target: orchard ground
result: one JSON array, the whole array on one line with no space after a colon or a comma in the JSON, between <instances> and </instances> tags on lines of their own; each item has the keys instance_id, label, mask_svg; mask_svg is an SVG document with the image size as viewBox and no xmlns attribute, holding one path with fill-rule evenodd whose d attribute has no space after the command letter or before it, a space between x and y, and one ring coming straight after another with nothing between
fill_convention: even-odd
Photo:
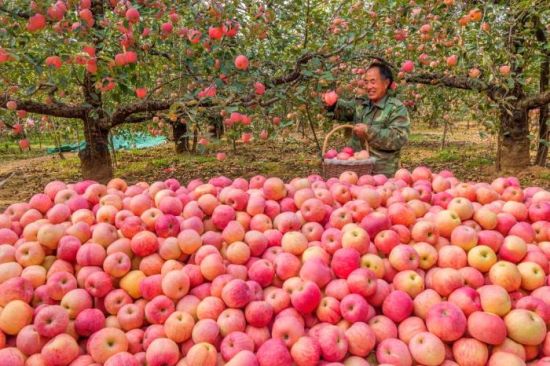
<instances>
[{"instance_id":1,"label":"orchard ground","mask_svg":"<svg viewBox=\"0 0 550 366\"><path fill-rule=\"evenodd\" d=\"M186 182L196 178L206 179L220 175L249 178L255 175L276 176L286 180L321 172L315 142L310 138L294 132L264 141L257 139L247 144L238 144L235 153L226 141L217 146L209 145L206 154L176 154L172 142L154 148L116 152L116 176L124 179L131 184L141 181L151 182L171 178ZM402 151L402 166L411 170L420 165L425 165L435 172L445 169L451 170L461 181L481 181L490 182L497 177L513 174L509 172L496 172L495 165L496 137L492 135L480 136L479 130L464 123L456 126L447 136L445 147L441 148L441 129L429 129L426 125L413 127L409 143ZM62 158L58 155L48 155L36 149L29 153L8 154L0 152L0 181L14 173L0 188L0 212L12 203L28 200L32 195L43 190L44 186L53 179L71 182L82 180L77 153L64 153ZM515 174L524 187L532 185L550 189L550 168L531 166ZM227 157L223 162L216 159L216 152L226 152Z\"/></svg>"}]
</instances>

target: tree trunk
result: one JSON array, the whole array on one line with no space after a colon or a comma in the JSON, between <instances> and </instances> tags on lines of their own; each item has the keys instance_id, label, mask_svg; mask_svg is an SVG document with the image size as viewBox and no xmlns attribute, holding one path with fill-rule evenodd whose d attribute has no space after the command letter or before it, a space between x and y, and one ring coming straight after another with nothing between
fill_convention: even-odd
<instances>
[{"instance_id":1,"label":"tree trunk","mask_svg":"<svg viewBox=\"0 0 550 366\"><path fill-rule=\"evenodd\" d=\"M113 177L113 171L111 155L109 149L109 144L108 140L109 130L100 127L99 120L91 119L84 123L84 135L86 143L86 147L78 153L81 161L81 168L83 179L91 179L101 183L105 183Z\"/></svg>"},{"instance_id":2,"label":"tree trunk","mask_svg":"<svg viewBox=\"0 0 550 366\"><path fill-rule=\"evenodd\" d=\"M548 141L550 137L550 133L547 119L549 112L548 105L546 104L539 108L539 140L535 164L541 166L545 166L546 164L548 153ZM540 67L540 72L539 91L542 93L546 91L550 85L550 51L546 48L546 57L544 57ZM541 47L547 46L547 37L539 18L535 17L535 23L537 26L536 35Z\"/></svg>"},{"instance_id":3,"label":"tree trunk","mask_svg":"<svg viewBox=\"0 0 550 366\"><path fill-rule=\"evenodd\" d=\"M539 141L536 159L534 164L541 166L545 166L546 164L548 153L548 145L550 137L550 132L548 124L548 105L544 105L546 106L541 107L539 113Z\"/></svg>"},{"instance_id":4,"label":"tree trunk","mask_svg":"<svg viewBox=\"0 0 550 366\"><path fill-rule=\"evenodd\" d=\"M217 139L221 139L222 136L224 132L223 119L219 116L212 116L214 117L209 117L209 122L208 133L215 137Z\"/></svg>"},{"instance_id":5,"label":"tree trunk","mask_svg":"<svg viewBox=\"0 0 550 366\"><path fill-rule=\"evenodd\" d=\"M501 151L497 167L502 170L510 170L515 171L524 169L530 165L530 156L529 158L530 145L528 123L528 114L526 109L515 109L511 111L511 114L507 111L501 108L500 116L501 128L500 126L501 147Z\"/></svg>"},{"instance_id":6,"label":"tree trunk","mask_svg":"<svg viewBox=\"0 0 550 366\"><path fill-rule=\"evenodd\" d=\"M176 153L181 153L189 151L189 148L187 132L187 125L179 122L175 122L172 124L173 132L173 136L175 144Z\"/></svg>"}]
</instances>

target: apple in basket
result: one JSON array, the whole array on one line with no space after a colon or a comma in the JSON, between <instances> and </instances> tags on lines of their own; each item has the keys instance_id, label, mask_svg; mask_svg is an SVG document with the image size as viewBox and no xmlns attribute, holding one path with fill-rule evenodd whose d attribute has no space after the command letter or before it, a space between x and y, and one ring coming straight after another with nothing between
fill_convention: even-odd
<instances>
[{"instance_id":1,"label":"apple in basket","mask_svg":"<svg viewBox=\"0 0 550 366\"><path fill-rule=\"evenodd\" d=\"M349 154L351 156L355 155L354 154L354 152L353 148L349 147L346 147L342 148L341 152Z\"/></svg>"},{"instance_id":2,"label":"apple in basket","mask_svg":"<svg viewBox=\"0 0 550 366\"><path fill-rule=\"evenodd\" d=\"M346 153L348 152L341 152L337 154L336 158L339 160L349 160L352 156L353 155Z\"/></svg>"},{"instance_id":3,"label":"apple in basket","mask_svg":"<svg viewBox=\"0 0 550 366\"><path fill-rule=\"evenodd\" d=\"M328 159L332 159L336 157L338 153L337 150L333 149L330 149L325 153L324 158Z\"/></svg>"},{"instance_id":4,"label":"apple in basket","mask_svg":"<svg viewBox=\"0 0 550 366\"><path fill-rule=\"evenodd\" d=\"M362 151L356 152L354 154L355 159L356 157L356 160L364 160L369 158L369 152L366 150L360 150Z\"/></svg>"}]
</instances>

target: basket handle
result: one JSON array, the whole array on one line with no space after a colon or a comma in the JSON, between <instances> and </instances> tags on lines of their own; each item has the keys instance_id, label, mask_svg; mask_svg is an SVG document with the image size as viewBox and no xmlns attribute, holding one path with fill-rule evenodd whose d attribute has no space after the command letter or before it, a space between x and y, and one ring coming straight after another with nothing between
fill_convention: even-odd
<instances>
[{"instance_id":1,"label":"basket handle","mask_svg":"<svg viewBox=\"0 0 550 366\"><path fill-rule=\"evenodd\" d=\"M342 124L344 125L339 125L335 127L330 131L329 131L325 137L322 150L322 156L324 157L325 154L328 146L328 142L331 136L337 131L341 129L348 128L353 129L355 126L351 124ZM368 146L366 141L365 140L366 148L368 151Z\"/></svg>"}]
</instances>

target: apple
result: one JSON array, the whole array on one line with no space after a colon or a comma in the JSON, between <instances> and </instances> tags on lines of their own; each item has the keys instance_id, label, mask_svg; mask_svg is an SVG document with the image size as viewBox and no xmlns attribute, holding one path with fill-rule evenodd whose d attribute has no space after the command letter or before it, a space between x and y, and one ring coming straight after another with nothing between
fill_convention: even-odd
<instances>
[{"instance_id":1,"label":"apple","mask_svg":"<svg viewBox=\"0 0 550 366\"><path fill-rule=\"evenodd\" d=\"M419 257L417 252L411 246L403 244L399 244L392 249L389 255L389 261L392 267L398 271L410 270L414 270L418 268L419 262Z\"/></svg>"},{"instance_id":2,"label":"apple","mask_svg":"<svg viewBox=\"0 0 550 366\"><path fill-rule=\"evenodd\" d=\"M492 345L498 345L504 342L507 332L503 319L496 315L490 313L479 311L475 311L468 316L468 333L474 338L485 343Z\"/></svg>"},{"instance_id":3,"label":"apple","mask_svg":"<svg viewBox=\"0 0 550 366\"><path fill-rule=\"evenodd\" d=\"M179 300L189 292L190 282L189 277L184 270L173 270L164 274L162 278L161 284L162 292L172 300Z\"/></svg>"},{"instance_id":4,"label":"apple","mask_svg":"<svg viewBox=\"0 0 550 366\"><path fill-rule=\"evenodd\" d=\"M16 335L27 325L31 324L33 316L33 311L32 307L22 300L12 300L6 304L0 313L0 330L9 335Z\"/></svg>"},{"instance_id":5,"label":"apple","mask_svg":"<svg viewBox=\"0 0 550 366\"><path fill-rule=\"evenodd\" d=\"M443 301L431 307L426 316L426 325L429 331L440 338L442 340L447 342L459 339L465 332L467 323L467 319L461 309L455 305L447 301Z\"/></svg>"},{"instance_id":6,"label":"apple","mask_svg":"<svg viewBox=\"0 0 550 366\"><path fill-rule=\"evenodd\" d=\"M394 322L386 316L382 315L376 315L368 321L368 324L371 328L375 334L376 342L377 344L386 339L393 338L397 338L398 334L398 329Z\"/></svg>"},{"instance_id":7,"label":"apple","mask_svg":"<svg viewBox=\"0 0 550 366\"><path fill-rule=\"evenodd\" d=\"M484 311L492 313L500 316L504 316L511 310L512 306L511 299L507 291L503 288L499 286L495 285L486 285L477 289L480 295L481 306Z\"/></svg>"},{"instance_id":8,"label":"apple","mask_svg":"<svg viewBox=\"0 0 550 366\"><path fill-rule=\"evenodd\" d=\"M281 339L269 339L260 346L257 351L256 355L260 366L291 366L293 361L291 354Z\"/></svg>"},{"instance_id":9,"label":"apple","mask_svg":"<svg viewBox=\"0 0 550 366\"><path fill-rule=\"evenodd\" d=\"M441 302L442 300L441 296L433 289L426 289L417 295L413 300L414 312L415 315L423 319L425 319L430 308L434 305Z\"/></svg>"},{"instance_id":10,"label":"apple","mask_svg":"<svg viewBox=\"0 0 550 366\"><path fill-rule=\"evenodd\" d=\"M368 297L374 294L376 290L376 274L372 271L366 268L358 268L350 273L346 280L347 286L350 292L358 294L365 297Z\"/></svg>"},{"instance_id":11,"label":"apple","mask_svg":"<svg viewBox=\"0 0 550 366\"><path fill-rule=\"evenodd\" d=\"M68 365L79 356L80 350L78 344L74 338L67 334L59 334L52 338L44 346L40 352L45 364L52 365Z\"/></svg>"},{"instance_id":12,"label":"apple","mask_svg":"<svg viewBox=\"0 0 550 366\"><path fill-rule=\"evenodd\" d=\"M187 351L186 360L189 365L194 365L215 366L217 361L217 356L218 354L216 348L212 344L204 342L193 344L193 346ZM158 352L162 354L162 348Z\"/></svg>"},{"instance_id":13,"label":"apple","mask_svg":"<svg viewBox=\"0 0 550 366\"><path fill-rule=\"evenodd\" d=\"M499 67L499 71L501 75L506 76L510 74L510 71L511 69L509 65L502 65Z\"/></svg>"},{"instance_id":14,"label":"apple","mask_svg":"<svg viewBox=\"0 0 550 366\"><path fill-rule=\"evenodd\" d=\"M102 311L98 309L91 309L85 309L78 314L75 320L75 329L78 334L84 336L89 336L97 331L101 330L105 325L105 316Z\"/></svg>"},{"instance_id":15,"label":"apple","mask_svg":"<svg viewBox=\"0 0 550 366\"><path fill-rule=\"evenodd\" d=\"M334 91L331 90L323 94L323 99L326 105L328 106L332 106L337 103L338 98L338 94Z\"/></svg>"},{"instance_id":16,"label":"apple","mask_svg":"<svg viewBox=\"0 0 550 366\"><path fill-rule=\"evenodd\" d=\"M436 366L441 364L445 360L446 352L444 343L436 336L428 332L421 332L412 337L409 343L409 349L413 358L417 363L429 366Z\"/></svg>"},{"instance_id":17,"label":"apple","mask_svg":"<svg viewBox=\"0 0 550 366\"><path fill-rule=\"evenodd\" d=\"M343 360L345 356L348 351L349 344L344 331L338 327L334 325L326 325L320 334L319 339L319 344L321 349L321 353L324 360L332 362Z\"/></svg>"},{"instance_id":18,"label":"apple","mask_svg":"<svg viewBox=\"0 0 550 366\"><path fill-rule=\"evenodd\" d=\"M455 290L463 286L464 284L464 279L462 275L458 270L451 268L434 268L432 272L432 280L430 286L426 278L427 288L433 288L439 294L444 297L448 296Z\"/></svg>"},{"instance_id":19,"label":"apple","mask_svg":"<svg viewBox=\"0 0 550 366\"><path fill-rule=\"evenodd\" d=\"M305 335L305 331L303 325L295 320L295 316L285 316L277 317L273 323L272 330L272 335L273 339L278 339L282 340L289 349L292 348L293 344L301 337Z\"/></svg>"},{"instance_id":20,"label":"apple","mask_svg":"<svg viewBox=\"0 0 550 366\"><path fill-rule=\"evenodd\" d=\"M487 345L473 338L461 338L454 342L452 348L452 353L455 360L459 365L484 366L486 365L489 357L489 351Z\"/></svg>"},{"instance_id":21,"label":"apple","mask_svg":"<svg viewBox=\"0 0 550 366\"><path fill-rule=\"evenodd\" d=\"M99 363L103 363L111 356L120 352L126 352L128 348L128 341L123 331L117 328L107 327L95 332L89 339L87 346L88 353L92 356L93 360Z\"/></svg>"},{"instance_id":22,"label":"apple","mask_svg":"<svg viewBox=\"0 0 550 366\"><path fill-rule=\"evenodd\" d=\"M421 220L416 222L413 227L411 231L411 236L414 241L419 242L425 242L431 244L436 244L439 236L435 223L425 220Z\"/></svg>"},{"instance_id":23,"label":"apple","mask_svg":"<svg viewBox=\"0 0 550 366\"><path fill-rule=\"evenodd\" d=\"M460 217L453 211L448 210L444 210L437 213L435 219L435 224L439 234L446 238L450 238L451 234L455 228L459 226L461 223Z\"/></svg>"},{"instance_id":24,"label":"apple","mask_svg":"<svg viewBox=\"0 0 550 366\"><path fill-rule=\"evenodd\" d=\"M228 307L237 308L241 308L247 305L251 300L252 295L248 286L245 281L238 279L234 279L227 283L223 288L221 297L224 302Z\"/></svg>"},{"instance_id":25,"label":"apple","mask_svg":"<svg viewBox=\"0 0 550 366\"><path fill-rule=\"evenodd\" d=\"M404 73L409 73L413 71L414 69L414 62L410 60L407 60L403 62L401 67L401 71L406 72Z\"/></svg>"},{"instance_id":26,"label":"apple","mask_svg":"<svg viewBox=\"0 0 550 366\"><path fill-rule=\"evenodd\" d=\"M107 366L114 366L122 364L125 365L133 366L137 366L139 365L138 361L134 355L130 353L126 352L122 352L112 356L106 361L104 365Z\"/></svg>"},{"instance_id":27,"label":"apple","mask_svg":"<svg viewBox=\"0 0 550 366\"><path fill-rule=\"evenodd\" d=\"M405 343L398 339L392 338L388 338L379 343L377 347L376 353L376 357L380 364L389 364L399 366L411 366L413 362L409 349Z\"/></svg>"},{"instance_id":28,"label":"apple","mask_svg":"<svg viewBox=\"0 0 550 366\"><path fill-rule=\"evenodd\" d=\"M292 292L290 296L292 305L300 312L304 314L310 313L314 311L318 306L321 300L322 295L320 290L316 283L309 281L299 281L301 282L296 291Z\"/></svg>"},{"instance_id":29,"label":"apple","mask_svg":"<svg viewBox=\"0 0 550 366\"><path fill-rule=\"evenodd\" d=\"M245 317L242 311L238 309L224 309L219 315L217 319L217 323L220 331L220 335L223 337L227 336L230 333L238 331L245 331L246 326L246 322Z\"/></svg>"},{"instance_id":30,"label":"apple","mask_svg":"<svg viewBox=\"0 0 550 366\"><path fill-rule=\"evenodd\" d=\"M413 336L420 333L427 331L424 321L420 318L415 316L411 316L400 323L398 327L398 338L407 344L408 344Z\"/></svg>"},{"instance_id":31,"label":"apple","mask_svg":"<svg viewBox=\"0 0 550 366\"><path fill-rule=\"evenodd\" d=\"M500 259L515 263L519 263L523 259L527 253L527 245L525 241L521 238L517 236L513 235L508 235L504 240L498 252Z\"/></svg>"},{"instance_id":32,"label":"apple","mask_svg":"<svg viewBox=\"0 0 550 366\"><path fill-rule=\"evenodd\" d=\"M294 343L290 350L291 355L293 360L297 366L305 366L316 365L320 361L321 353L321 349L318 341L311 337L307 336L302 336Z\"/></svg>"},{"instance_id":33,"label":"apple","mask_svg":"<svg viewBox=\"0 0 550 366\"><path fill-rule=\"evenodd\" d=\"M389 254L393 248L400 244L400 240L399 236L397 232L393 230L382 230L376 234L374 239L374 243L377 249L381 252L385 254Z\"/></svg>"},{"instance_id":34,"label":"apple","mask_svg":"<svg viewBox=\"0 0 550 366\"><path fill-rule=\"evenodd\" d=\"M520 272L515 264L507 261L498 261L490 268L489 273L489 278L492 284L497 285L505 289L506 291L511 292L518 290L520 288L522 281L522 277Z\"/></svg>"},{"instance_id":35,"label":"apple","mask_svg":"<svg viewBox=\"0 0 550 366\"><path fill-rule=\"evenodd\" d=\"M26 357L21 351L14 347L7 347L0 350L0 358L5 365L16 366L23 366L27 363L25 361Z\"/></svg>"},{"instance_id":36,"label":"apple","mask_svg":"<svg viewBox=\"0 0 550 366\"><path fill-rule=\"evenodd\" d=\"M538 263L532 262L522 262L517 265L517 268L521 276L521 286L523 289L531 291L543 286L545 285L546 279L545 271Z\"/></svg>"},{"instance_id":37,"label":"apple","mask_svg":"<svg viewBox=\"0 0 550 366\"><path fill-rule=\"evenodd\" d=\"M224 360L228 361L234 358L239 353L244 351L253 352L254 350L254 344L253 340L250 336L243 332L232 332L227 335L223 340L220 346L220 353Z\"/></svg>"},{"instance_id":38,"label":"apple","mask_svg":"<svg viewBox=\"0 0 550 366\"><path fill-rule=\"evenodd\" d=\"M339 248L334 254L331 263L331 267L337 277L346 279L349 275L351 273L360 266L360 253L356 250L352 248Z\"/></svg>"},{"instance_id":39,"label":"apple","mask_svg":"<svg viewBox=\"0 0 550 366\"><path fill-rule=\"evenodd\" d=\"M409 295L403 291L397 290L393 291L387 296L382 305L383 314L389 318L393 321L399 323L412 314L414 306L413 305L413 301Z\"/></svg>"},{"instance_id":40,"label":"apple","mask_svg":"<svg viewBox=\"0 0 550 366\"><path fill-rule=\"evenodd\" d=\"M178 345L172 340L168 338L157 338L151 342L151 344L147 347L145 356L148 365L155 366L170 365L174 365L178 362L180 353ZM187 356L188 358L191 350L189 350ZM194 356L194 353L191 353L191 356Z\"/></svg>"},{"instance_id":41,"label":"apple","mask_svg":"<svg viewBox=\"0 0 550 366\"><path fill-rule=\"evenodd\" d=\"M65 332L69 323L69 315L65 309L58 305L47 305L37 313L34 319L34 326L37 332L42 336L48 338L52 338L59 334Z\"/></svg>"},{"instance_id":42,"label":"apple","mask_svg":"<svg viewBox=\"0 0 550 366\"><path fill-rule=\"evenodd\" d=\"M487 366L507 365L514 366L522 366L526 365L525 361L519 357L513 354L505 352L496 352L491 355L488 362Z\"/></svg>"},{"instance_id":43,"label":"apple","mask_svg":"<svg viewBox=\"0 0 550 366\"><path fill-rule=\"evenodd\" d=\"M249 61L247 57L243 55L238 55L235 59L234 64L235 62L235 67L240 70L244 70L248 69L249 63Z\"/></svg>"},{"instance_id":44,"label":"apple","mask_svg":"<svg viewBox=\"0 0 550 366\"><path fill-rule=\"evenodd\" d=\"M530 295L529 296L525 296L519 299L515 304L515 309L524 309L532 311L539 315L547 324L550 322L550 309L549 305L542 300Z\"/></svg>"},{"instance_id":45,"label":"apple","mask_svg":"<svg viewBox=\"0 0 550 366\"><path fill-rule=\"evenodd\" d=\"M468 226L464 225L460 225L455 227L451 233L450 241L452 245L456 245L460 247L466 251L468 251L478 244L478 239L477 232L472 228Z\"/></svg>"},{"instance_id":46,"label":"apple","mask_svg":"<svg viewBox=\"0 0 550 366\"><path fill-rule=\"evenodd\" d=\"M360 254L364 254L368 251L370 244L370 239L367 231L360 227L356 227L349 230L344 231L341 240L343 248L353 248L357 250Z\"/></svg>"},{"instance_id":47,"label":"apple","mask_svg":"<svg viewBox=\"0 0 550 366\"><path fill-rule=\"evenodd\" d=\"M348 345L349 353L356 356L365 357L375 348L376 337L373 330L366 323L362 322L354 322L345 332L346 337L348 340Z\"/></svg>"},{"instance_id":48,"label":"apple","mask_svg":"<svg viewBox=\"0 0 550 366\"><path fill-rule=\"evenodd\" d=\"M494 251L488 246L483 245L479 245L470 249L468 253L468 264L472 267L478 270L483 273L489 272L494 265L497 261L497 257Z\"/></svg>"},{"instance_id":49,"label":"apple","mask_svg":"<svg viewBox=\"0 0 550 366\"><path fill-rule=\"evenodd\" d=\"M39 353L47 341L47 339L43 337L38 333L33 325L28 325L21 329L21 330L16 337L16 344L17 349L27 356Z\"/></svg>"},{"instance_id":50,"label":"apple","mask_svg":"<svg viewBox=\"0 0 550 366\"><path fill-rule=\"evenodd\" d=\"M341 300L340 305L340 313L344 319L351 323L364 322L368 320L367 318L369 313L369 305L363 296L356 294L352 293L347 295Z\"/></svg>"},{"instance_id":51,"label":"apple","mask_svg":"<svg viewBox=\"0 0 550 366\"><path fill-rule=\"evenodd\" d=\"M504 320L509 337L513 340L525 346L538 346L543 342L546 336L546 325L543 319L535 313L531 311L523 309L512 309L504 318Z\"/></svg>"}]
</instances>

